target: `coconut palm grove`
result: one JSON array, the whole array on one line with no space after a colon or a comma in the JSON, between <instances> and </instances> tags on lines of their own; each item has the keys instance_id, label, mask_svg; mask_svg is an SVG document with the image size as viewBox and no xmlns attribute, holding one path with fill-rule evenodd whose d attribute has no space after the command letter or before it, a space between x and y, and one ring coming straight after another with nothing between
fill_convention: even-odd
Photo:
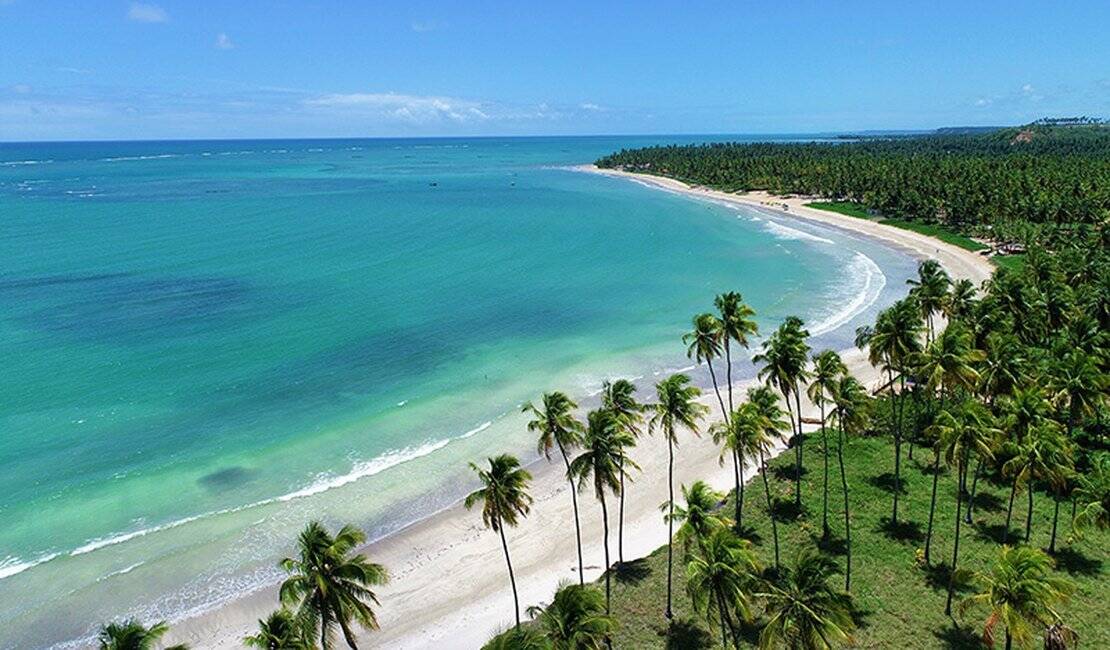
<instances>
[{"instance_id":1,"label":"coconut palm grove","mask_svg":"<svg viewBox=\"0 0 1110 650\"><path fill-rule=\"evenodd\" d=\"M1046 121L1014 129L808 144L718 144L623 151L601 159L598 166L669 177L731 192L755 190L812 196L814 206L919 231L959 245L998 251L994 276L980 286L952 278L936 260L923 260L902 298L857 332L856 343L882 380L870 387L852 375L838 351L812 349L805 322L788 316L770 332L759 332L743 296L744 278L705 299L706 307L675 340L713 379L703 390L679 372L648 386L621 379L605 384L599 407L586 413L558 386L524 406L539 453L566 473L576 522L549 534L577 536L577 579L562 583L543 606L520 608L512 560L514 528L527 524L532 473L513 455L497 455L472 463L476 489L464 502L490 534L499 536L515 610L504 615L515 624L489 640L486 648L676 648L745 647L808 649L859 647L1037 648L1110 647L1107 603L1110 599L1110 398L1110 126ZM263 649L374 646L376 587L389 580L389 570L358 553L365 536L350 525L334 532L309 523L281 567L287 575L272 613L243 644ZM647 557L630 558L623 548L623 498L643 480L668 481L670 497L659 508L671 541ZM710 436L735 478L730 493L719 493L703 481L676 485L672 469L683 462L683 441ZM155 648L165 623L129 621L104 625L99 644L106 649ZM605 572L595 585L584 578L579 518L603 519ZM646 435L667 440L670 473L644 477L629 452ZM756 383L740 389L731 380L740 363L755 363ZM803 401L815 407L818 417L803 417ZM724 419L711 421L709 403L720 409Z\"/></svg>"}]
</instances>

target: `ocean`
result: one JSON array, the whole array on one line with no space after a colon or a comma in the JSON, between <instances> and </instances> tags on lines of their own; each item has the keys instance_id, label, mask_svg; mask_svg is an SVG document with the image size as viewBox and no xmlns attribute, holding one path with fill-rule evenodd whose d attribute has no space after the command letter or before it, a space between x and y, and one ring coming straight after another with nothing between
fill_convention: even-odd
<instances>
[{"instance_id":1,"label":"ocean","mask_svg":"<svg viewBox=\"0 0 1110 650\"><path fill-rule=\"evenodd\" d=\"M876 242L770 211L720 205L572 169L620 148L721 138L719 136L215 141L0 144L0 622L0 647L36 648L86 641L103 621L126 615L175 621L279 579L277 566L308 519L357 524L375 539L453 502L472 485L467 463L503 451L536 458L519 405L557 388L590 406L605 378L633 377L646 400L659 376L691 366L680 339L695 313L711 310L714 294L735 289L755 308L764 331L793 313L806 319L816 348L850 348L854 329L902 294L916 260ZM700 368L689 371L704 385L709 381ZM736 375L754 374L743 359Z\"/></svg>"}]
</instances>

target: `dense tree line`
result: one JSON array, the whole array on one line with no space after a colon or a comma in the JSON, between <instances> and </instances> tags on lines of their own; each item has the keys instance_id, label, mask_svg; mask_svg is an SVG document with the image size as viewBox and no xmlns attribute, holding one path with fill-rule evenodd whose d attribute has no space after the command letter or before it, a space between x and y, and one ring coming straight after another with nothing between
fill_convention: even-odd
<instances>
[{"instance_id":1,"label":"dense tree line","mask_svg":"<svg viewBox=\"0 0 1110 650\"><path fill-rule=\"evenodd\" d=\"M730 142L623 150L596 161L600 167L658 174L730 191L764 190L777 194L815 195L858 203L887 216L925 221L939 221L964 230L1026 222L1038 224L1091 224L1103 222L1110 207L1110 126L1059 127L1032 125L1025 127L971 135L935 135L831 143L787 144Z\"/></svg>"}]
</instances>

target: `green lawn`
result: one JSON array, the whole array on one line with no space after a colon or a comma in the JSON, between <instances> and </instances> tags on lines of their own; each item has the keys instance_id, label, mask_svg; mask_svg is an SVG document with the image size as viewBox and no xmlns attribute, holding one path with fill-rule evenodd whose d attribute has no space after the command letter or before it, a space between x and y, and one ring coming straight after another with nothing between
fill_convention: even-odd
<instances>
[{"instance_id":1,"label":"green lawn","mask_svg":"<svg viewBox=\"0 0 1110 650\"><path fill-rule=\"evenodd\" d=\"M895 534L883 528L891 510L890 473L893 463L891 442L884 438L863 438L850 441L845 455L851 495L853 550L853 589L861 625L855 633L855 648L975 648L982 629L983 612L974 611L955 622L944 615L946 564L951 558L955 511L955 483L952 470L941 476L933 551L934 568L927 569L915 563L915 550L923 548L932 479L923 463L930 454L917 448L914 460L903 462L904 495L899 514L905 522ZM675 612L677 624L669 644L663 611L665 599L666 546L624 570L614 584L614 612L622 626L613 643L616 648L707 648L720 641L692 611L685 592L680 552L676 550ZM1110 588L1106 564L1110 556L1110 534L1093 532L1080 542L1067 542L1069 508L1062 506L1057 558L1059 575L1076 583L1077 591L1062 611L1067 623L1078 631L1082 648L1110 647L1110 621L1107 617ZM959 566L977 570L985 569L999 547L995 541L1004 521L1008 487L981 480L973 525L962 528ZM812 544L821 534L821 449L819 436L811 434L806 444L803 495L807 516L797 519L782 513L779 528L784 562L800 544ZM771 534L759 478L746 488L745 522L765 563L772 562ZM838 556L843 527L842 499L834 455L830 464L830 521L836 540L828 548ZM1031 544L1047 547L1053 506L1044 494L1036 494ZM792 505L792 485L782 472L791 466L785 453L772 464L772 491L784 506ZM1024 525L1025 501L1020 496L1015 506L1014 529ZM759 634L755 626L747 631L751 641Z\"/></svg>"},{"instance_id":2,"label":"green lawn","mask_svg":"<svg viewBox=\"0 0 1110 650\"><path fill-rule=\"evenodd\" d=\"M888 218L879 219L880 223L916 232L933 237L950 244L972 251L987 250L988 246L937 224L928 224L912 221ZM861 204L851 202L810 202L806 206L859 218L873 218Z\"/></svg>"},{"instance_id":3,"label":"green lawn","mask_svg":"<svg viewBox=\"0 0 1110 650\"><path fill-rule=\"evenodd\" d=\"M838 202L812 202L804 204L808 207L834 212L848 216L867 219L872 217L864 207L859 204L851 202L836 201Z\"/></svg>"},{"instance_id":4,"label":"green lawn","mask_svg":"<svg viewBox=\"0 0 1110 650\"><path fill-rule=\"evenodd\" d=\"M1021 271L1025 263L1025 253L1020 254L1002 255L997 255L991 258L993 263L1000 267L1008 268L1014 271Z\"/></svg>"}]
</instances>

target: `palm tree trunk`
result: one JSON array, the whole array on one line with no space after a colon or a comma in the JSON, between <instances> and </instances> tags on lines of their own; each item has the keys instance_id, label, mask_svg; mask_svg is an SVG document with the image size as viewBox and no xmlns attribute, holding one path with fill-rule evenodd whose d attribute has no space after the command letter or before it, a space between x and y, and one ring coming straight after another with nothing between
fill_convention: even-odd
<instances>
[{"instance_id":1,"label":"palm tree trunk","mask_svg":"<svg viewBox=\"0 0 1110 650\"><path fill-rule=\"evenodd\" d=\"M731 366L730 343L730 339L726 336L725 341L726 371L726 375L729 412L730 416L734 408L733 401L733 383L731 377Z\"/></svg>"},{"instance_id":2,"label":"palm tree trunk","mask_svg":"<svg viewBox=\"0 0 1110 650\"><path fill-rule=\"evenodd\" d=\"M934 452L933 475L931 501L927 529L925 552L924 550L926 564L930 564L931 537L932 537L939 474L940 452L938 448Z\"/></svg>"},{"instance_id":3,"label":"palm tree trunk","mask_svg":"<svg viewBox=\"0 0 1110 650\"><path fill-rule=\"evenodd\" d=\"M966 472L964 468L966 462L964 458L960 458L957 464L958 481L957 490L957 500L956 523L952 562L951 571L945 609L945 615L951 616L953 598L955 585L955 579L958 563L958 557L960 534L960 529L962 521L961 513L965 483L965 476Z\"/></svg>"},{"instance_id":4,"label":"palm tree trunk","mask_svg":"<svg viewBox=\"0 0 1110 650\"><path fill-rule=\"evenodd\" d=\"M828 487L829 471L828 438L825 416L825 407L824 400L821 399L820 409L823 452L823 510L822 523L823 539L828 539L830 532L828 522L828 501L829 491Z\"/></svg>"},{"instance_id":5,"label":"palm tree trunk","mask_svg":"<svg viewBox=\"0 0 1110 650\"><path fill-rule=\"evenodd\" d=\"M900 488L900 463L901 433L898 424L898 414L897 414L893 372L888 363L887 372L891 403L891 416L892 420L891 424L894 429L895 447L895 453L894 492L893 497L892 524L897 524L898 520L898 508Z\"/></svg>"},{"instance_id":6,"label":"palm tree trunk","mask_svg":"<svg viewBox=\"0 0 1110 650\"><path fill-rule=\"evenodd\" d=\"M968 501L968 505L966 510L965 523L972 524L972 512L977 489L977 485L980 478L981 472L983 465L983 459L980 455L977 460L977 464Z\"/></svg>"},{"instance_id":7,"label":"palm tree trunk","mask_svg":"<svg viewBox=\"0 0 1110 650\"><path fill-rule=\"evenodd\" d=\"M1002 543L1005 544L1008 540L1014 500L1018 482L1018 477L1015 476L1012 486L1007 511L1007 515L1003 535Z\"/></svg>"},{"instance_id":8,"label":"palm tree trunk","mask_svg":"<svg viewBox=\"0 0 1110 650\"><path fill-rule=\"evenodd\" d=\"M1008 627L1005 632L1005 650L1012 650L1012 636Z\"/></svg>"},{"instance_id":9,"label":"palm tree trunk","mask_svg":"<svg viewBox=\"0 0 1110 650\"><path fill-rule=\"evenodd\" d=\"M1028 505L1026 521L1025 537L1024 542L1028 543L1030 538L1032 515L1033 517L1033 510L1034 486L1032 482L1028 486Z\"/></svg>"},{"instance_id":10,"label":"palm tree trunk","mask_svg":"<svg viewBox=\"0 0 1110 650\"><path fill-rule=\"evenodd\" d=\"M1053 494L1054 507L1054 511L1052 529L1049 549L1049 553L1054 554L1055 552L1055 545L1057 533L1058 518L1060 503L1057 496Z\"/></svg>"},{"instance_id":11,"label":"palm tree trunk","mask_svg":"<svg viewBox=\"0 0 1110 650\"><path fill-rule=\"evenodd\" d=\"M844 515L846 542L846 557L845 588L846 592L850 590L851 567L851 545L849 503L848 485L846 479L843 456L843 449L845 441L842 423L838 428L839 432L838 457L844 500Z\"/></svg>"},{"instance_id":12,"label":"palm tree trunk","mask_svg":"<svg viewBox=\"0 0 1110 650\"><path fill-rule=\"evenodd\" d=\"M726 618L724 601L719 590L720 589L714 589L719 613L722 643L722 648L728 648L728 638L726 632Z\"/></svg>"},{"instance_id":13,"label":"palm tree trunk","mask_svg":"<svg viewBox=\"0 0 1110 650\"><path fill-rule=\"evenodd\" d=\"M318 592L316 597L317 607L320 612L320 630L321 650L329 650L331 646L328 635L331 619L330 615L330 610L325 603L322 595Z\"/></svg>"},{"instance_id":14,"label":"palm tree trunk","mask_svg":"<svg viewBox=\"0 0 1110 650\"><path fill-rule=\"evenodd\" d=\"M610 559L608 542L609 536L609 530L607 512L607 506L603 490L599 497L601 504L603 519L603 539L605 562L606 610L606 615L610 615L611 609L610 605L611 595Z\"/></svg>"},{"instance_id":15,"label":"palm tree trunk","mask_svg":"<svg viewBox=\"0 0 1110 650\"><path fill-rule=\"evenodd\" d=\"M570 487L574 517L578 558L578 569L580 585L584 585L584 578L582 548L580 525L576 494L577 491L570 473L570 463L562 443L558 443L560 451L564 460L567 472L567 476Z\"/></svg>"},{"instance_id":16,"label":"palm tree trunk","mask_svg":"<svg viewBox=\"0 0 1110 650\"><path fill-rule=\"evenodd\" d=\"M499 516L497 522L508 569L514 600L514 613L516 624L516 628L519 629L520 625L519 602L516 584L515 583L515 577L512 566L503 525Z\"/></svg>"},{"instance_id":17,"label":"palm tree trunk","mask_svg":"<svg viewBox=\"0 0 1110 650\"><path fill-rule=\"evenodd\" d=\"M803 453L804 441L802 427L802 417L800 403L800 391L795 383L794 389L797 418L797 461L795 474L796 478L796 485L795 502L796 508L799 514L801 513L802 504L801 487L801 480L803 465Z\"/></svg>"},{"instance_id":18,"label":"palm tree trunk","mask_svg":"<svg viewBox=\"0 0 1110 650\"><path fill-rule=\"evenodd\" d=\"M625 485L624 462L625 458L622 450L622 453L619 464L620 480L620 490L618 520L618 566L623 565L623 519L625 495Z\"/></svg>"},{"instance_id":19,"label":"palm tree trunk","mask_svg":"<svg viewBox=\"0 0 1110 650\"><path fill-rule=\"evenodd\" d=\"M765 462L764 452L761 448L759 453L762 479L764 485L767 504L767 511L771 523L773 535L774 547L775 569L777 570L780 564L779 559L779 541L777 531L777 525L773 510L772 502L767 475L767 468Z\"/></svg>"},{"instance_id":20,"label":"palm tree trunk","mask_svg":"<svg viewBox=\"0 0 1110 650\"><path fill-rule=\"evenodd\" d=\"M668 510L668 541L667 564L667 598L665 616L668 621L673 618L672 605L672 577L673 555L673 528L674 500L673 477L674 464L673 441L668 433L668 487L669 491Z\"/></svg>"},{"instance_id":21,"label":"palm tree trunk","mask_svg":"<svg viewBox=\"0 0 1110 650\"><path fill-rule=\"evenodd\" d=\"M711 360L707 358L707 365L711 376L711 380L713 384L714 390L720 406L723 418L726 424L730 421L730 412L726 408L715 375Z\"/></svg>"},{"instance_id":22,"label":"palm tree trunk","mask_svg":"<svg viewBox=\"0 0 1110 650\"><path fill-rule=\"evenodd\" d=\"M741 463L736 450L732 450L732 454L734 469L735 493L734 491L735 501L735 519L738 531L742 526L742 519L741 515L742 501L742 495L743 485L741 477Z\"/></svg>"}]
</instances>

